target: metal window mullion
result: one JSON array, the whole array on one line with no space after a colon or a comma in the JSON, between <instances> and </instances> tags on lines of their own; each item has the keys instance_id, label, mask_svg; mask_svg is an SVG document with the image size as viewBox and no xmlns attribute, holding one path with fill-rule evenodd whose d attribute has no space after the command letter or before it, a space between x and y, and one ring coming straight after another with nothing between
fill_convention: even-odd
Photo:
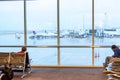
<instances>
[{"instance_id":1,"label":"metal window mullion","mask_svg":"<svg viewBox=\"0 0 120 80\"><path fill-rule=\"evenodd\" d=\"M26 26L27 28L26 23L26 0L24 0L24 44L26 47L27 43L27 31Z\"/></svg>"},{"instance_id":2,"label":"metal window mullion","mask_svg":"<svg viewBox=\"0 0 120 80\"><path fill-rule=\"evenodd\" d=\"M94 0L92 0L92 64L94 67Z\"/></svg>"},{"instance_id":3,"label":"metal window mullion","mask_svg":"<svg viewBox=\"0 0 120 80\"><path fill-rule=\"evenodd\" d=\"M60 63L60 22L59 9L59 0L57 0L57 34L58 32L57 39L57 47L58 45L57 50L57 63L59 67Z\"/></svg>"}]
</instances>

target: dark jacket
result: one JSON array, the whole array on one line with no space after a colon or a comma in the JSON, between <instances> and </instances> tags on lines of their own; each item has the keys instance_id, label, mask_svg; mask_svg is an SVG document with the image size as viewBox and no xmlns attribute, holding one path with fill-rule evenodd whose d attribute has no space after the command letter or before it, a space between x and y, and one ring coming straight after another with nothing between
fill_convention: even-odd
<instances>
[{"instance_id":1,"label":"dark jacket","mask_svg":"<svg viewBox=\"0 0 120 80\"><path fill-rule=\"evenodd\" d=\"M113 58L117 57L120 58L120 49L118 48L116 48L112 51L114 51L114 55L111 57L115 57Z\"/></svg>"}]
</instances>

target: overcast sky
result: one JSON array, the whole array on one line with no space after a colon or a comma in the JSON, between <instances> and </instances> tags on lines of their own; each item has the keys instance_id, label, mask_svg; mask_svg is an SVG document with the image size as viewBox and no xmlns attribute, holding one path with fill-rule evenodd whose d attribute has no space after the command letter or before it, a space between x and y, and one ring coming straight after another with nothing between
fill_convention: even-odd
<instances>
[{"instance_id":1,"label":"overcast sky","mask_svg":"<svg viewBox=\"0 0 120 80\"><path fill-rule=\"evenodd\" d=\"M61 29L74 29L91 28L92 24L92 0L60 0L60 23ZM57 0L37 0L35 1L28 1L27 4L27 28L30 29L38 29L36 30L43 29L56 29L57 23ZM120 27L120 9L119 11L120 4L120 0L95 0L95 24L96 28ZM0 24L1 30L11 30L9 29L16 30L22 30L24 25L24 20L23 22L24 16L24 12L23 14L24 9L23 4L24 6L23 1L1 1L0 4Z\"/></svg>"}]
</instances>

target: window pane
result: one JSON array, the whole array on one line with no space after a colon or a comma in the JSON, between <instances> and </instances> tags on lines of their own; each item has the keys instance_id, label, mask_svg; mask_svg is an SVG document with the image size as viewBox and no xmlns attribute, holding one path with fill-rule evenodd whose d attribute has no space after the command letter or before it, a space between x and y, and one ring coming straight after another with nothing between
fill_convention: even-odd
<instances>
[{"instance_id":1,"label":"window pane","mask_svg":"<svg viewBox=\"0 0 120 80\"><path fill-rule=\"evenodd\" d=\"M30 52L29 53L30 59L32 59L31 64L34 65L57 65L57 49L55 48L29 48L26 50Z\"/></svg>"},{"instance_id":2,"label":"window pane","mask_svg":"<svg viewBox=\"0 0 120 80\"><path fill-rule=\"evenodd\" d=\"M23 26L24 22L23 24L24 20L24 15L23 17L24 12L23 12L24 10L23 5L23 1L0 1L0 45L23 45L23 39L24 41L23 36L23 32L24 24Z\"/></svg>"},{"instance_id":3,"label":"window pane","mask_svg":"<svg viewBox=\"0 0 120 80\"><path fill-rule=\"evenodd\" d=\"M57 15L56 11L57 12L56 10L57 6L56 7L57 3L56 1L58 0L35 0L33 1L28 1L27 4L27 32L30 32L26 35L28 36L27 42L28 40L28 45L56 45L57 43L57 34L56 30L57 30L56 24L57 20L56 15Z\"/></svg>"},{"instance_id":4,"label":"window pane","mask_svg":"<svg viewBox=\"0 0 120 80\"><path fill-rule=\"evenodd\" d=\"M113 44L120 44L119 38L120 36L120 22L119 24L120 18L120 10L119 12L118 7L120 7L120 0L95 0L95 22L94 20L95 24L95 31L96 29L95 38L95 45L109 45L111 46Z\"/></svg>"},{"instance_id":5,"label":"window pane","mask_svg":"<svg viewBox=\"0 0 120 80\"><path fill-rule=\"evenodd\" d=\"M21 50L21 48L17 48L11 47L13 48L8 48L4 47L6 48L2 47L4 48L0 48L0 52L17 52Z\"/></svg>"},{"instance_id":6,"label":"window pane","mask_svg":"<svg viewBox=\"0 0 120 80\"><path fill-rule=\"evenodd\" d=\"M95 48L94 62L94 65L97 66L103 66L104 61L105 63L105 58L108 56L112 56L113 54L113 50L112 52L111 48Z\"/></svg>"},{"instance_id":7,"label":"window pane","mask_svg":"<svg viewBox=\"0 0 120 80\"><path fill-rule=\"evenodd\" d=\"M60 29L61 45L91 45L91 36L89 36L89 29L91 29L92 21L92 16L91 18L92 12L92 6L91 8L92 4L91 5L92 1L93 0L60 0Z\"/></svg>"},{"instance_id":8,"label":"window pane","mask_svg":"<svg viewBox=\"0 0 120 80\"><path fill-rule=\"evenodd\" d=\"M61 65L77 66L91 66L92 64L92 58L91 49L87 48L62 48L61 51L60 59L61 61Z\"/></svg>"}]
</instances>

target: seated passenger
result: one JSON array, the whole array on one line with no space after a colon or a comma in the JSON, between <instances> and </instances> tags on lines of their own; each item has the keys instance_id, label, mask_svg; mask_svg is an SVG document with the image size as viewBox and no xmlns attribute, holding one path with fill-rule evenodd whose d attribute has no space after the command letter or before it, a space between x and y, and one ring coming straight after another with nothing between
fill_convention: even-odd
<instances>
[{"instance_id":1,"label":"seated passenger","mask_svg":"<svg viewBox=\"0 0 120 80\"><path fill-rule=\"evenodd\" d=\"M25 67L25 71L27 67L28 69L29 67L29 63L30 65L29 60L29 56L28 55L26 46L24 46L20 49L22 50L16 53L21 54L26 54L26 59L25 64L26 62Z\"/></svg>"},{"instance_id":2,"label":"seated passenger","mask_svg":"<svg viewBox=\"0 0 120 80\"><path fill-rule=\"evenodd\" d=\"M111 48L114 53L112 56L107 56L105 60L105 63L103 63L104 68L106 69L106 68L110 62L111 59L114 58L120 58L120 50L116 45L112 45Z\"/></svg>"},{"instance_id":3,"label":"seated passenger","mask_svg":"<svg viewBox=\"0 0 120 80\"><path fill-rule=\"evenodd\" d=\"M22 54L26 53L27 49L26 50L26 46L23 46L21 50L22 51L17 52L18 54Z\"/></svg>"}]
</instances>

